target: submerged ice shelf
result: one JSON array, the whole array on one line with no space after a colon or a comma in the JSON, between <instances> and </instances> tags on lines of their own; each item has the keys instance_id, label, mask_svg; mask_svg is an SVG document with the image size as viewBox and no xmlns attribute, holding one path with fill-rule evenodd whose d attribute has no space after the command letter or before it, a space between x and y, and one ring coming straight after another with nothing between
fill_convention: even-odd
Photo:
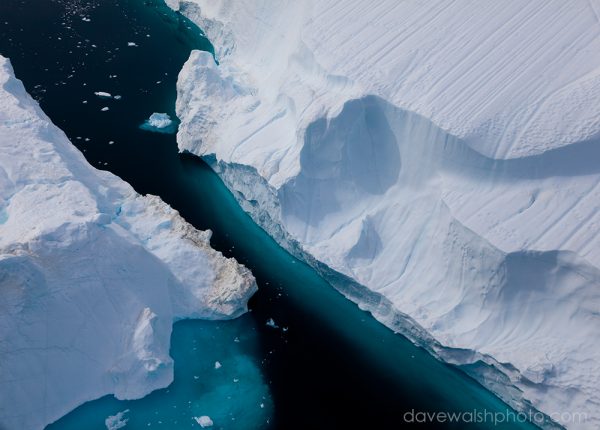
<instances>
[{"instance_id":1,"label":"submerged ice shelf","mask_svg":"<svg viewBox=\"0 0 600 430\"><path fill-rule=\"evenodd\" d=\"M10 429L38 429L57 419L81 403L112 393L119 399L139 398L158 388L166 387L173 380L173 362L168 353L173 321L185 318L227 319L244 313L249 298L256 290L255 280L249 270L209 247L210 232L197 231L157 197L140 195L118 177L91 167L62 131L52 124L16 78L8 60L0 56L0 207L4 216L0 228L0 310L0 427Z\"/></svg>"},{"instance_id":2,"label":"submerged ice shelf","mask_svg":"<svg viewBox=\"0 0 600 430\"><path fill-rule=\"evenodd\" d=\"M204 29L216 48L218 67L209 53L194 52L178 78L179 149L207 157L252 217L286 248L323 271L323 264L369 288L344 291L392 329L416 330L415 340L424 342L442 359L467 366L481 360L502 370L504 381L482 369L474 373L484 384L518 407L529 402L569 428L596 428L600 420L600 317L600 257L599 230L600 172L595 161L600 157L599 58L588 53L600 49L600 35L593 4L533 1L524 8L521 3L402 2L382 1L375 8L363 2L224 2L168 1ZM586 422L569 422L568 415L584 413Z\"/></svg>"}]
</instances>

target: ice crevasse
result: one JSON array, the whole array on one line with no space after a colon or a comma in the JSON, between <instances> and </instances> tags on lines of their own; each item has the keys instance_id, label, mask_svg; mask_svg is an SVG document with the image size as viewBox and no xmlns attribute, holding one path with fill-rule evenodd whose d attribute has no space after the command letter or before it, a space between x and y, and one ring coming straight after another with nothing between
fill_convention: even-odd
<instances>
[{"instance_id":1,"label":"ice crevasse","mask_svg":"<svg viewBox=\"0 0 600 430\"><path fill-rule=\"evenodd\" d=\"M197 231L156 196L141 196L118 177L90 166L61 130L54 126L16 78L8 59L0 57L0 255L0 429L41 429L84 402L112 393L119 399L135 399L170 384L173 378L173 362L168 353L172 323L183 318L221 319L234 317L246 311L247 301L256 288L255 280L247 269L209 247L210 231Z\"/></svg>"},{"instance_id":2,"label":"ice crevasse","mask_svg":"<svg viewBox=\"0 0 600 430\"><path fill-rule=\"evenodd\" d=\"M283 245L322 271L327 267L357 284L343 291L391 328L411 333L444 360L467 366L483 383L519 409L530 403L567 428L596 429L600 424L600 74L600 3L582 0L486 1L295 1L169 0L168 4L196 22L214 44L218 66L210 54L194 51L179 76L177 110L180 121L178 139L179 149L204 156L220 174L246 210ZM578 413L586 419L570 419Z\"/></svg>"}]
</instances>

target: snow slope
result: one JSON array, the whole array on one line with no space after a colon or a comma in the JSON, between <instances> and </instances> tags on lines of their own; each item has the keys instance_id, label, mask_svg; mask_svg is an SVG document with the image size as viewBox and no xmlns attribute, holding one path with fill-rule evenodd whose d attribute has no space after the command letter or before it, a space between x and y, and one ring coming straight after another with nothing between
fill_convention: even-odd
<instances>
[{"instance_id":1,"label":"snow slope","mask_svg":"<svg viewBox=\"0 0 600 430\"><path fill-rule=\"evenodd\" d=\"M209 247L210 232L197 231L157 197L138 195L129 185L110 173L93 169L58 127L53 125L15 77L8 59L0 59L0 429L40 429L82 403L113 392L120 399L140 398L157 388L166 387L173 379L173 361L168 355L172 321L183 318L231 318L245 311L247 300L257 287L248 270Z\"/></svg>"},{"instance_id":2,"label":"snow slope","mask_svg":"<svg viewBox=\"0 0 600 430\"><path fill-rule=\"evenodd\" d=\"M194 52L179 76L177 109L180 120L179 149L206 156L253 217L280 242L320 268L318 260L370 289L368 294L347 293L391 328L402 326L398 314L406 313L440 343L435 349L443 359L464 364L482 360L502 370L523 395L511 391L488 372L479 371L478 378L513 404L524 406L523 398L569 428L596 428L600 427L600 55L600 4L597 0L417 1L308 0L304 1L235 0L171 0L167 3L196 22L214 43L218 67L208 53ZM587 420L573 419L568 413L587 413Z\"/></svg>"}]
</instances>

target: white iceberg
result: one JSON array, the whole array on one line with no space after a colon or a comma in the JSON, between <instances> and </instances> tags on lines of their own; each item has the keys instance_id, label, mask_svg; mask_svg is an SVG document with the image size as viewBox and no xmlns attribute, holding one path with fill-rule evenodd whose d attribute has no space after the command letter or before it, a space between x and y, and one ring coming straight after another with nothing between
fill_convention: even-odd
<instances>
[{"instance_id":1,"label":"white iceberg","mask_svg":"<svg viewBox=\"0 0 600 430\"><path fill-rule=\"evenodd\" d=\"M54 126L14 76L9 61L0 56L0 222L0 429L41 429L84 402L112 393L119 399L137 399L156 389L165 387L173 380L173 362L168 353L172 322L184 318L222 319L234 317L246 311L248 299L257 287L249 270L213 250L209 245L210 231L197 231L158 197L140 195L118 177L90 166L61 130Z\"/></svg>"},{"instance_id":2,"label":"white iceberg","mask_svg":"<svg viewBox=\"0 0 600 430\"><path fill-rule=\"evenodd\" d=\"M259 224L292 253L312 264L318 260L369 289L337 287L387 325L422 342L443 359L460 364L487 362L508 377L478 373L476 377L516 407L526 407L525 398L548 415L560 411L587 414L587 421L575 423L558 415L553 418L574 429L600 427L600 180L600 55L600 34L594 6L585 0L513 2L425 2L384 0L374 5L357 0L253 1L172 0L168 2L202 27L215 47L218 67L210 54L194 51L178 77L179 148L206 157L238 198Z\"/></svg>"},{"instance_id":3,"label":"white iceberg","mask_svg":"<svg viewBox=\"0 0 600 430\"><path fill-rule=\"evenodd\" d=\"M105 420L105 425L108 430L117 430L122 428L126 426L129 419L124 416L130 411L127 408L126 410L119 412L115 415L108 416Z\"/></svg>"},{"instance_id":4,"label":"white iceberg","mask_svg":"<svg viewBox=\"0 0 600 430\"><path fill-rule=\"evenodd\" d=\"M154 113L140 126L143 130L150 131L170 134L176 132L177 128L176 123L172 120L168 114L164 113Z\"/></svg>"},{"instance_id":5,"label":"white iceberg","mask_svg":"<svg viewBox=\"0 0 600 430\"><path fill-rule=\"evenodd\" d=\"M112 97L111 93L106 92L102 91L98 91L93 93L100 98L110 98Z\"/></svg>"},{"instance_id":6,"label":"white iceberg","mask_svg":"<svg viewBox=\"0 0 600 430\"><path fill-rule=\"evenodd\" d=\"M208 416L201 416L199 417L194 417L195 421L203 428L205 428L213 426L213 423L212 419Z\"/></svg>"}]
</instances>

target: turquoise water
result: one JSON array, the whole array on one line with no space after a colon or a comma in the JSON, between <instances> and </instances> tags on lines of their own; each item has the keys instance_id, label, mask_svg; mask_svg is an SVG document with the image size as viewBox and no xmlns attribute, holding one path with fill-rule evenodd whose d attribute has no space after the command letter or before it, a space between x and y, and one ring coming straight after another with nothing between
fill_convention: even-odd
<instances>
[{"instance_id":1,"label":"turquoise water","mask_svg":"<svg viewBox=\"0 0 600 430\"><path fill-rule=\"evenodd\" d=\"M128 420L126 429L168 428L200 428L193 418L207 415L213 420L215 429L229 429L236 430L269 428L269 421L272 415L272 403L267 385L262 375L254 321L248 315L235 320L223 322L182 321L175 324L172 339L171 355L175 361L175 380L167 389L159 390L139 401L119 401L110 396L85 404L47 428L65 430L106 429L105 418L126 410L123 418Z\"/></svg>"},{"instance_id":2,"label":"turquoise water","mask_svg":"<svg viewBox=\"0 0 600 430\"><path fill-rule=\"evenodd\" d=\"M235 429L274 428L280 429L429 428L531 428L529 424L455 423L406 423L406 412L507 412L508 406L458 369L441 363L400 335L395 335L333 289L316 272L284 251L245 214L214 172L198 158L178 153L174 134L144 132L138 127L154 112L167 112L173 119L176 76L192 49L213 49L197 28L156 0L53 0L3 0L0 4L0 53L11 58L17 75L55 123L63 129L92 165L109 170L130 183L138 192L159 195L197 228L213 230L211 245L248 266L256 276L260 291L250 301L251 312L237 320L224 322L182 321L174 325L171 354L175 360L175 381L168 389L160 390L140 400L123 402L109 396L83 405L47 428L54 430L73 429L104 429L106 417L128 409L126 429L166 428L171 429L200 428L193 418L206 414L214 420L214 428ZM92 95L95 90L123 96L120 100L105 100ZM223 366L215 370L216 360ZM272 319L277 327L266 324ZM130 40L138 46L128 47Z\"/></svg>"}]
</instances>

